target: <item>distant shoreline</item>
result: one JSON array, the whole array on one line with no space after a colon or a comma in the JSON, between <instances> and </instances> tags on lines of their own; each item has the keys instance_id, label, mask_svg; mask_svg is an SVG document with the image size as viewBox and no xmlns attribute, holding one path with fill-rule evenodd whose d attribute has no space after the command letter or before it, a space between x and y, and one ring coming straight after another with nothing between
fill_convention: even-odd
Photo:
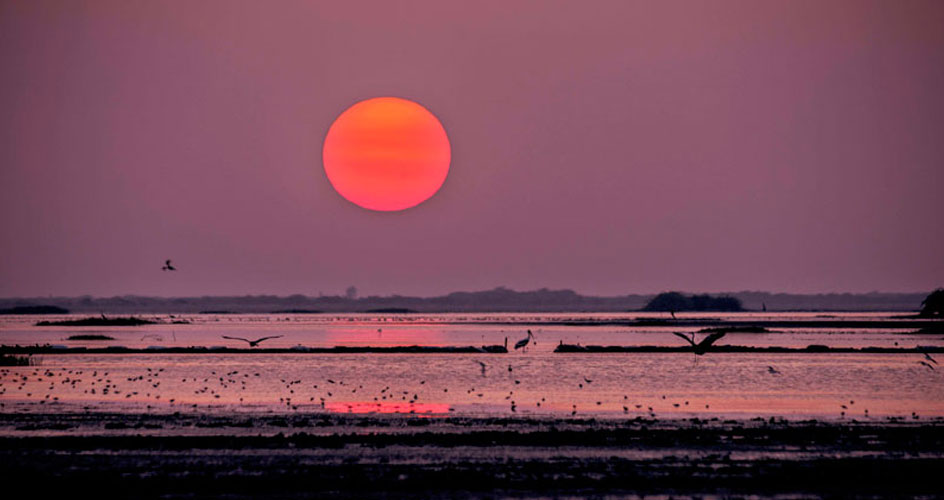
<instances>
[{"instance_id":1,"label":"distant shoreline","mask_svg":"<svg viewBox=\"0 0 944 500\"><path fill-rule=\"evenodd\" d=\"M471 292L457 292L435 297L384 296L352 297L291 295L287 296L265 295L184 297L156 297L131 295L108 297L22 297L0 298L0 310L26 307L47 306L64 308L73 313L100 314L194 314L206 311L281 314L297 311L313 314L326 313L410 312L419 314L442 313L617 313L640 312L656 294L630 294L618 296L597 296L583 295L571 290L549 290L517 291L501 287L490 290ZM788 312L916 312L929 292L899 293L859 293L799 294L741 291L713 293L714 296L729 296L739 299L747 311Z\"/></svg>"},{"instance_id":2,"label":"distant shoreline","mask_svg":"<svg viewBox=\"0 0 944 500\"><path fill-rule=\"evenodd\" d=\"M630 319L591 318L546 318L526 317L505 319L460 318L454 321L444 318L427 319L419 318L412 322L430 325L439 324L534 327L560 326L571 327L622 327L633 328L648 327L681 329L702 328L698 333L723 330L729 333L751 333L755 334L776 333L773 329L795 328L824 329L892 329L911 330L915 334L944 334L944 319L934 319L915 316L896 316L871 320L834 318L798 319L768 319L749 317L741 319L725 319L710 317L681 317L676 319L664 318L638 317ZM120 317L105 319L93 317L70 320L42 320L33 324L37 327L77 327L90 326L106 328L116 327L160 325L173 324L183 326L193 324L190 319L175 317L168 320L152 315L143 315L139 317ZM375 314L376 317L387 319L389 313ZM325 316L342 315L349 313L332 313ZM473 314L511 314L491 312ZM729 315L744 313L725 313Z\"/></svg>"}]
</instances>

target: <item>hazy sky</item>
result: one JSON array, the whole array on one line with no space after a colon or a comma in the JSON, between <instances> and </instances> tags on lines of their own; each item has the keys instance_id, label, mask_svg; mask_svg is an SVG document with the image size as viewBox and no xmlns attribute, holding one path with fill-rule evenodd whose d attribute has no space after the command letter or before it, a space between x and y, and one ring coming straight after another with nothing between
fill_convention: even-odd
<instances>
[{"instance_id":1,"label":"hazy sky","mask_svg":"<svg viewBox=\"0 0 944 500\"><path fill-rule=\"evenodd\" d=\"M365 294L429 294L507 286L519 289L570 288L588 294L755 289L798 292L857 291L923 291L944 283L944 1L631 2L627 1L230 2L42 1L0 2L0 296L153 294L340 293L353 283ZM402 213L376 213L357 207L333 192L321 165L321 144L331 122L352 103L374 96L397 96L420 102L440 118L452 142L452 164L445 185L430 201ZM173 258L179 272L160 272L164 258Z\"/></svg>"}]
</instances>

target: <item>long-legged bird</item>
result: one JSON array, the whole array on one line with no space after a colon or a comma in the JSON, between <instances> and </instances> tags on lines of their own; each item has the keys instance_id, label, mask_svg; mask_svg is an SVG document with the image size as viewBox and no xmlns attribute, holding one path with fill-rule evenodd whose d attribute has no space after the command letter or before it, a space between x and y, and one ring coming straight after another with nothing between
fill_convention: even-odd
<instances>
[{"instance_id":1,"label":"long-legged bird","mask_svg":"<svg viewBox=\"0 0 944 500\"><path fill-rule=\"evenodd\" d=\"M523 339L515 343L514 348L516 350L526 347L533 337L531 330L529 329L527 332L527 336Z\"/></svg>"}]
</instances>

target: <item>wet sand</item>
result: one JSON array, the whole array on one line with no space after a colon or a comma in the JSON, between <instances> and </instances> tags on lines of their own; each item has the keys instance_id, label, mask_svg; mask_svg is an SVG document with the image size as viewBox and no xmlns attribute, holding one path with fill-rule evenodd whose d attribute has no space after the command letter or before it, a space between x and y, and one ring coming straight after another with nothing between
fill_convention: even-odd
<instances>
[{"instance_id":1,"label":"wet sand","mask_svg":"<svg viewBox=\"0 0 944 500\"><path fill-rule=\"evenodd\" d=\"M872 497L940 496L939 471L944 469L944 420L886 419L880 422L842 422L766 420L702 420L518 418L428 418L408 416L265 414L230 416L214 415L98 413L22 414L0 413L0 479L9 487L24 487L35 497L93 491L97 497L244 498L260 495L283 498L337 496L357 498L389 496L458 497L662 496L693 497L867 496Z\"/></svg>"}]
</instances>

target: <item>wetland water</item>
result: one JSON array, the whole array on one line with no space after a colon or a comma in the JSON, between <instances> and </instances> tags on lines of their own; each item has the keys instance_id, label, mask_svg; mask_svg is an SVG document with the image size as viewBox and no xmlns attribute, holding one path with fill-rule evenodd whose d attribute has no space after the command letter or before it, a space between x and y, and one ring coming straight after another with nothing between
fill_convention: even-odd
<instances>
[{"instance_id":1,"label":"wetland water","mask_svg":"<svg viewBox=\"0 0 944 500\"><path fill-rule=\"evenodd\" d=\"M771 328L769 333L728 333L717 345L804 347L813 344L834 347L944 347L944 334L914 334L897 319L892 329L881 326L892 314L872 313L813 314L809 313L680 315L687 325L658 324L666 315L562 314L320 315L190 315L175 318L153 317L162 321L185 320L190 324L165 324L130 327L36 327L37 317L15 316L0 318L0 345L154 348L154 353L44 354L34 356L35 366L5 368L0 374L0 402L7 411L69 412L90 410L113 411L267 412L394 413L488 417L494 416L695 417L772 417L833 419L944 416L944 368L933 370L919 363L927 358L921 353L710 353L701 357L688 353L553 353L559 342L587 345L680 345L673 331L692 332L719 322L790 324L789 328ZM514 344L529 328L536 334L528 348L503 354L380 353L340 354L285 353L160 353L161 347L248 347L243 341L223 339L222 335L250 338L281 335L260 345L269 348L352 346L468 346ZM71 335L107 335L115 340L67 340ZM623 326L618 323L642 317L653 320L649 326Z\"/></svg>"},{"instance_id":2,"label":"wetland water","mask_svg":"<svg viewBox=\"0 0 944 500\"><path fill-rule=\"evenodd\" d=\"M633 319L641 315L202 315L150 318L190 322L132 327L36 327L37 317L0 317L0 345L48 347L32 357L33 365L0 367L0 481L44 498L87 492L101 498L312 498L316 497L535 498L563 497L764 498L940 496L937 473L944 465L944 370L926 368L924 348L940 349L944 334L914 332L918 327L888 314L687 315L674 324L665 324L665 315L649 315L642 325ZM808 346L906 348L912 352L712 352L554 353L556 345L675 346L683 342L672 331L689 332L722 324L742 325L764 323L767 333L729 333L718 345L802 348ZM506 353L311 353L295 347L472 346L514 344L531 328L537 343ZM282 334L261 344L279 352L255 352L242 341L222 339L222 335L250 338ZM97 353L73 350L111 346L136 350ZM107 335L115 340L68 340L72 335ZM187 353L161 352L168 347L198 348ZM243 350L214 352L217 345Z\"/></svg>"}]
</instances>

